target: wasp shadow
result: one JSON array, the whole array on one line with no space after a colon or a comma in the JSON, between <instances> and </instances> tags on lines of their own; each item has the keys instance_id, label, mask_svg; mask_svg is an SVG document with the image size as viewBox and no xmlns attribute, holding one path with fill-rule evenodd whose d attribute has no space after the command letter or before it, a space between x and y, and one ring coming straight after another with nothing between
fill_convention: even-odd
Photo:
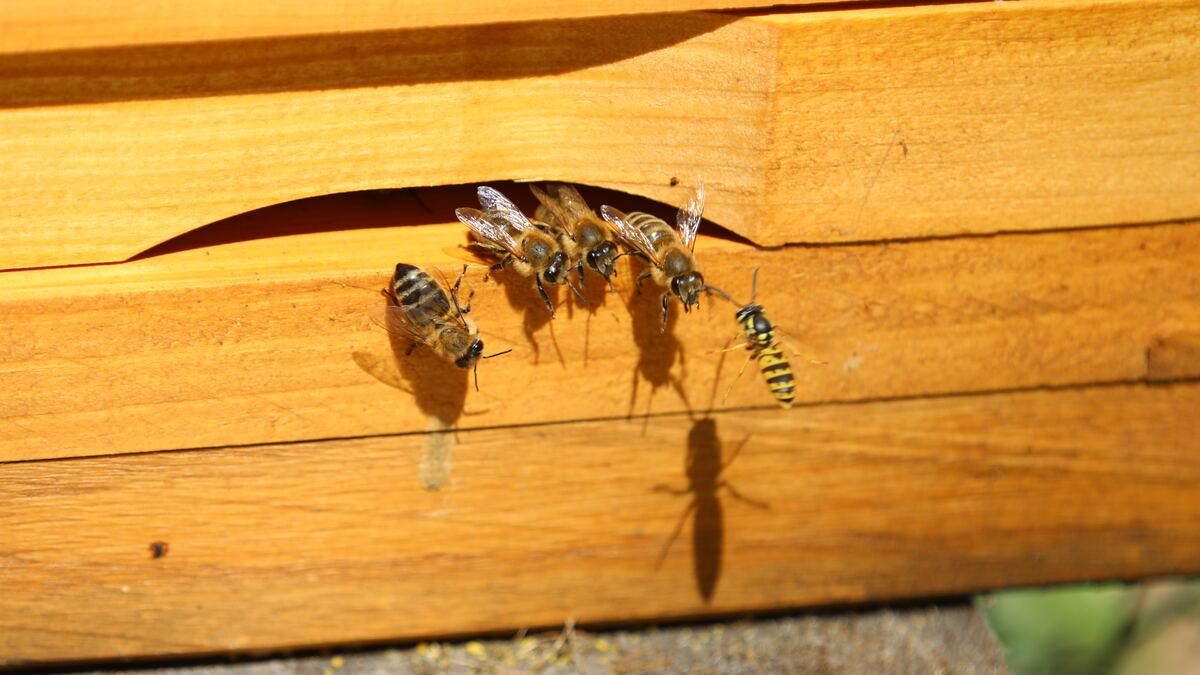
<instances>
[{"instance_id":1,"label":"wasp shadow","mask_svg":"<svg viewBox=\"0 0 1200 675\"><path fill-rule=\"evenodd\" d=\"M686 489L673 489L664 485L655 486L654 490L680 496L691 495L691 499L662 550L657 563L659 568L690 516L694 513L692 533L693 545L693 573L698 593L706 604L711 602L722 573L725 533L723 510L719 492L723 488L733 497L756 508L770 510L770 504L744 496L722 478L722 474L735 460L750 439L746 437L734 448L727 459L723 459L723 448L715 420L709 416L694 421L688 433L685 473L688 482Z\"/></svg>"}]
</instances>

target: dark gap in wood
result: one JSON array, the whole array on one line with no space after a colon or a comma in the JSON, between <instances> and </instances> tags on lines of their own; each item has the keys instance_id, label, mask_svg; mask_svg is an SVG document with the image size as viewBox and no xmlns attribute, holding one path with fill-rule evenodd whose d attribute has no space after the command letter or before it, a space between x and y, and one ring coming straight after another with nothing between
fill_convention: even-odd
<instances>
[{"instance_id":1,"label":"dark gap in wood","mask_svg":"<svg viewBox=\"0 0 1200 675\"><path fill-rule=\"evenodd\" d=\"M226 218L179 235L131 257L132 261L189 250L253 240L303 234L401 226L455 223L455 209L459 207L478 207L475 191L477 184L456 185L372 190L313 197L276 204ZM672 224L678 205L671 205L617 191L580 185L580 191L593 209L599 211L601 204L610 204L624 211L644 211L660 216ZM537 204L527 185L510 181L496 181L487 183L506 195L532 217ZM746 239L706 220L701 229L706 236L750 244ZM467 228L463 225L461 238L447 241L445 245L450 248L468 243ZM680 189L680 201L687 197Z\"/></svg>"}]
</instances>

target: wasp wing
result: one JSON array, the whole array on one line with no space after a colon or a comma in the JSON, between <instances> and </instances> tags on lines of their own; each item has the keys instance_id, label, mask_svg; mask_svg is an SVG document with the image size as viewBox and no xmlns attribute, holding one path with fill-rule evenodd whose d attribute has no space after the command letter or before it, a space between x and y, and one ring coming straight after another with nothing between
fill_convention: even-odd
<instances>
[{"instance_id":1,"label":"wasp wing","mask_svg":"<svg viewBox=\"0 0 1200 675\"><path fill-rule=\"evenodd\" d=\"M690 248L694 248L695 239L705 206L706 196L706 188L702 180L698 179L686 205L677 212L677 228L681 243Z\"/></svg>"},{"instance_id":2,"label":"wasp wing","mask_svg":"<svg viewBox=\"0 0 1200 675\"><path fill-rule=\"evenodd\" d=\"M513 202L497 190L488 186L480 186L477 190L477 197L484 211L495 218L499 218L518 231L526 231L534 229L535 225L527 218Z\"/></svg>"},{"instance_id":3,"label":"wasp wing","mask_svg":"<svg viewBox=\"0 0 1200 675\"><path fill-rule=\"evenodd\" d=\"M652 244L643 232L631 224L625 214L618 210L607 205L601 205L601 216L612 226L618 238L629 247L644 255L656 265L659 261Z\"/></svg>"},{"instance_id":4,"label":"wasp wing","mask_svg":"<svg viewBox=\"0 0 1200 675\"><path fill-rule=\"evenodd\" d=\"M474 208L465 207L456 209L456 217L464 224L480 239L498 246L519 258L523 259L517 243L509 233L505 226L494 218Z\"/></svg>"}]
</instances>

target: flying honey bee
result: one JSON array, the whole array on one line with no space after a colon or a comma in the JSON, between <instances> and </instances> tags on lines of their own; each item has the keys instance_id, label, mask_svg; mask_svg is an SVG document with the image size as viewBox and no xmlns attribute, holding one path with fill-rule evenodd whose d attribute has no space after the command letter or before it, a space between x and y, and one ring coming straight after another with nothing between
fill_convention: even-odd
<instances>
[{"instance_id":1,"label":"flying honey bee","mask_svg":"<svg viewBox=\"0 0 1200 675\"><path fill-rule=\"evenodd\" d=\"M451 288L447 289L426 272L412 265L398 262L389 288L382 290L391 302L388 308L388 327L412 342L409 352L418 345L424 345L462 369L471 368L474 372L476 390L479 390L477 368L479 359L488 359L508 353L511 349L484 356L484 346L475 323L468 315L470 311L470 295L465 306L460 303L458 292L467 269L466 265Z\"/></svg>"},{"instance_id":2,"label":"flying honey bee","mask_svg":"<svg viewBox=\"0 0 1200 675\"><path fill-rule=\"evenodd\" d=\"M476 191L483 211L472 208L457 208L456 217L473 232L477 239L476 244L500 260L492 266L489 274L510 265L519 275L534 278L537 289L553 318L555 309L543 285L564 283L582 299L580 292L568 279L569 259L557 238L547 231L547 226L533 223L505 196L491 187L481 186Z\"/></svg>"},{"instance_id":3,"label":"flying honey bee","mask_svg":"<svg viewBox=\"0 0 1200 675\"><path fill-rule=\"evenodd\" d=\"M565 234L564 247L570 259L576 261L579 279L582 284L585 262L611 285L611 276L614 272L616 259L621 255L608 226L588 205L575 187L561 183L547 183L543 186L531 184L530 189L541 204L535 213L535 219L559 227Z\"/></svg>"},{"instance_id":4,"label":"flying honey bee","mask_svg":"<svg viewBox=\"0 0 1200 675\"><path fill-rule=\"evenodd\" d=\"M662 332L666 330L670 294L674 294L683 304L686 313L692 305L699 306L699 295L706 287L693 253L696 236L704 208L706 191L703 183L698 181L687 204L677 212L677 229L671 228L666 222L654 216L641 212L625 214L607 205L601 206L601 214L613 227L619 239L631 249L631 254L642 257L650 262L651 268L637 277L638 288L646 278L652 278L658 286L668 289L661 295L662 315Z\"/></svg>"}]
</instances>

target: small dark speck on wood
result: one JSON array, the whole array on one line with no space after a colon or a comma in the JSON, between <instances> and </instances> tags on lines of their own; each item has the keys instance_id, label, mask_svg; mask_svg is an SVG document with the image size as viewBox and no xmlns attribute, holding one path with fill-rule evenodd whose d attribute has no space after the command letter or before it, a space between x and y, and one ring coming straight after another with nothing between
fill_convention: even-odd
<instances>
[{"instance_id":1,"label":"small dark speck on wood","mask_svg":"<svg viewBox=\"0 0 1200 675\"><path fill-rule=\"evenodd\" d=\"M162 558L167 554L169 547L168 542L156 541L151 543L148 547L154 559L158 559Z\"/></svg>"}]
</instances>

